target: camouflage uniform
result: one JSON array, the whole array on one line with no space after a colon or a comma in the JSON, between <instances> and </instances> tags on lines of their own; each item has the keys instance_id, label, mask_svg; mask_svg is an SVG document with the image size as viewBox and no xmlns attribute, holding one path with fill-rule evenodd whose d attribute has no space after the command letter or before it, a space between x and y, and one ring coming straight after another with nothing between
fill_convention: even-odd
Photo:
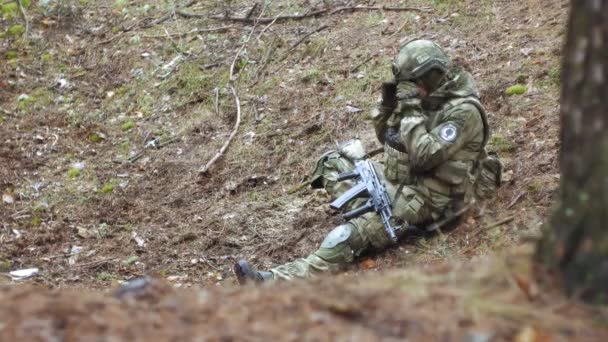
<instances>
[{"instance_id":1,"label":"camouflage uniform","mask_svg":"<svg viewBox=\"0 0 608 342\"><path fill-rule=\"evenodd\" d=\"M386 106L382 101L372 114L372 118L378 139L384 144L384 163L374 163L377 172L382 179L393 202L393 213L407 224L421 225L438 220L448 210L471 200L484 192L493 192L493 186L485 183L486 189L475 184L480 175L480 160L486 157L485 146L488 136L488 128L485 110L479 101L477 90L471 75L458 67L449 67L446 63L435 67L444 67L445 75L437 89L422 99L418 96L416 87L410 80L414 77L410 74L401 79L399 69L395 73L394 85L397 105ZM363 252L372 249L382 250L388 247L391 242L378 215L372 212L351 220L333 229L325 239L317 251L308 256L271 269L273 279L305 278L320 272L340 270ZM337 174L354 169L354 159L363 157L363 153L351 153L346 149L323 154L314 172L313 186L324 187L334 200L352 186L352 181L336 183ZM408 63L400 57L418 58L416 62L425 59L425 47L437 52L438 47L431 42L423 41L409 46L407 53L401 53L396 60L397 68ZM496 183L495 171L486 177ZM397 236L403 236L404 230L396 231ZM410 51L422 52L422 57ZM440 62L449 60L445 57Z\"/></svg>"}]
</instances>

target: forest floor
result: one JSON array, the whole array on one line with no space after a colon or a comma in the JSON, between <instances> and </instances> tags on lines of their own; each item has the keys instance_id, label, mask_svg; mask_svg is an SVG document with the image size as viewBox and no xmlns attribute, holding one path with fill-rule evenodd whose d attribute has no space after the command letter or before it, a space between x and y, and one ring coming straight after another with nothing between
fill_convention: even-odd
<instances>
[{"instance_id":1,"label":"forest floor","mask_svg":"<svg viewBox=\"0 0 608 342\"><path fill-rule=\"evenodd\" d=\"M53 339L84 340L99 334L126 340L163 339L310 339L314 340L387 339L503 340L538 341L607 338L607 312L589 308L535 283L530 259L531 247L549 213L558 187L560 57L568 9L566 0L492 1L488 0L336 1L278 0L252 7L257 1L95 1L37 2L25 7L26 26L18 9L2 4L0 86L0 336L5 340ZM263 269L312 253L340 217L329 209L327 194L302 186L320 154L353 137L360 137L370 151L378 147L368 117L382 81L390 78L390 62L401 44L414 37L433 38L476 78L493 132L488 148L499 153L506 165L505 182L495 197L449 230L408 240L383 253L367 255L343 275L260 287L237 288L231 269L235 261L244 257ZM126 281L142 276L157 278L132 299L117 298L109 293ZM237 119L237 106L230 87L236 88L242 115L236 136L224 154L206 173L199 172L229 138ZM38 267L38 275L24 282L13 281L8 271ZM343 10L354 5L412 7L409 11ZM522 95L506 96L505 89L518 84L528 87ZM290 20L272 20L278 16L310 14L318 15ZM228 15L249 20L227 20Z\"/></svg>"}]
</instances>

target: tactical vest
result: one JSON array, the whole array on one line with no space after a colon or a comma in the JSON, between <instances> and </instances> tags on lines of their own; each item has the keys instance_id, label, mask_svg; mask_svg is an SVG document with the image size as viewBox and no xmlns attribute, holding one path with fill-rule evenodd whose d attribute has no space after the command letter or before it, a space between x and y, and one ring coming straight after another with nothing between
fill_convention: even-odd
<instances>
[{"instance_id":1,"label":"tactical vest","mask_svg":"<svg viewBox=\"0 0 608 342\"><path fill-rule=\"evenodd\" d=\"M436 193L452 198L459 197L463 198L473 194L474 186L478 173L479 161L487 157L485 149L489 136L489 128L486 111L480 102L476 97L468 97L451 99L444 104L436 115L443 116L456 107L466 103L474 105L481 115L483 126L483 139L480 146L480 150L474 151L460 150L450 159L429 172L422 175L418 175L411 173L408 154L399 151L386 144L384 164L385 168L385 175L388 180L399 184L424 186Z\"/></svg>"}]
</instances>

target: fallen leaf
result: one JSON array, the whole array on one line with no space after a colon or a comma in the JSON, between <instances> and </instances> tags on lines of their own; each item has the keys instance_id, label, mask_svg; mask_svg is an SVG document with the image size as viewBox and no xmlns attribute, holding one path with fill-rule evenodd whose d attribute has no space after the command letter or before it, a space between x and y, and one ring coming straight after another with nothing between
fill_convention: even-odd
<instances>
[{"instance_id":1,"label":"fallen leaf","mask_svg":"<svg viewBox=\"0 0 608 342\"><path fill-rule=\"evenodd\" d=\"M516 274L512 274L515 281L518 286L524 293L528 298L529 300L533 300L537 295L538 297L539 291L538 287L534 281L527 277L520 275Z\"/></svg>"},{"instance_id":2,"label":"fallen leaf","mask_svg":"<svg viewBox=\"0 0 608 342\"><path fill-rule=\"evenodd\" d=\"M359 264L362 269L372 269L376 267L376 263L371 259L366 259L362 261L361 260L360 264Z\"/></svg>"},{"instance_id":3,"label":"fallen leaf","mask_svg":"<svg viewBox=\"0 0 608 342\"><path fill-rule=\"evenodd\" d=\"M84 239L88 238L92 236L92 233L88 230L85 228L81 227L77 227L77 235Z\"/></svg>"},{"instance_id":4,"label":"fallen leaf","mask_svg":"<svg viewBox=\"0 0 608 342\"><path fill-rule=\"evenodd\" d=\"M520 332L513 340L515 342L549 342L554 341L553 337L550 335L541 331L537 330L530 326L525 326Z\"/></svg>"}]
</instances>

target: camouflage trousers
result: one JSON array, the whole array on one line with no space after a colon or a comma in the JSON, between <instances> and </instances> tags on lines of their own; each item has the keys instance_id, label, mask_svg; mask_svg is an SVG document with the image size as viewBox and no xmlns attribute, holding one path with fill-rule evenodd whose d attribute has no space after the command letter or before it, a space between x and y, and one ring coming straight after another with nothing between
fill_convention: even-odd
<instances>
[{"instance_id":1,"label":"camouflage trousers","mask_svg":"<svg viewBox=\"0 0 608 342\"><path fill-rule=\"evenodd\" d=\"M286 279L307 278L319 273L329 271L339 271L351 263L364 252L372 249L379 250L385 249L392 244L377 213L372 212L351 220L333 229L327 236L318 250L308 256L271 269L275 279ZM440 217L442 205L438 206L419 188L390 183L383 179L388 192L393 200L393 211L396 216L413 225L434 220ZM336 182L337 176L341 173L354 170L354 163L337 152L329 152L321 157L314 172L313 187L324 187L333 200L353 186L353 181ZM383 178L383 166L378 163L374 163L378 176ZM362 204L361 199L356 201L347 210L354 208ZM397 237L402 236L405 230L398 230Z\"/></svg>"}]
</instances>

